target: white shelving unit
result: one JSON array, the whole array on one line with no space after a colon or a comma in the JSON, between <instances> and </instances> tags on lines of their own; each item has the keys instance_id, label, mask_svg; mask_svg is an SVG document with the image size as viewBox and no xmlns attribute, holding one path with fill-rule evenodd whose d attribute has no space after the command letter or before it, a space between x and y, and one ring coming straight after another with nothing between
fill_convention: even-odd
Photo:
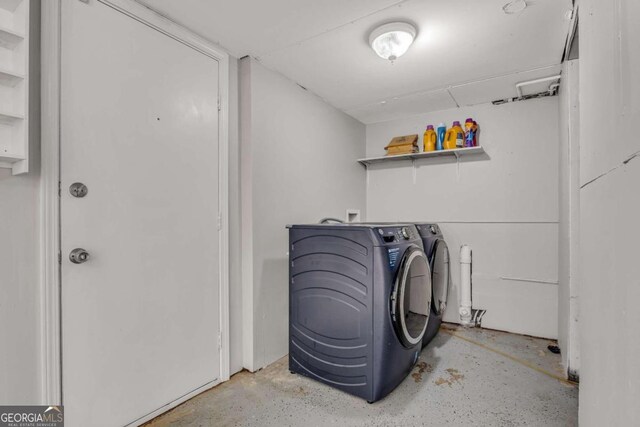
<instances>
[{"instance_id":1,"label":"white shelving unit","mask_svg":"<svg viewBox=\"0 0 640 427\"><path fill-rule=\"evenodd\" d=\"M30 0L0 0L0 167L12 169L13 174L28 173L29 137L28 133L29 59L29 18Z\"/></svg>"},{"instance_id":2,"label":"white shelving unit","mask_svg":"<svg viewBox=\"0 0 640 427\"><path fill-rule=\"evenodd\" d=\"M11 87L15 87L19 83L25 79L24 75L19 74L0 68L0 85Z\"/></svg>"},{"instance_id":3,"label":"white shelving unit","mask_svg":"<svg viewBox=\"0 0 640 427\"><path fill-rule=\"evenodd\" d=\"M0 8L3 9L10 11L15 11L17 8L22 2L22 0L0 0Z\"/></svg>"},{"instance_id":4,"label":"white shelving unit","mask_svg":"<svg viewBox=\"0 0 640 427\"><path fill-rule=\"evenodd\" d=\"M437 151L425 152L401 155L376 157L359 159L358 162L367 167L373 164L392 162L411 160L414 162L420 159L439 157L454 157L458 159L462 156L483 154L486 151L480 146L475 147L471 147Z\"/></svg>"},{"instance_id":5,"label":"white shelving unit","mask_svg":"<svg viewBox=\"0 0 640 427\"><path fill-rule=\"evenodd\" d=\"M0 47L9 49L13 49L23 42L25 38L24 35L21 34L12 30L0 27Z\"/></svg>"}]
</instances>

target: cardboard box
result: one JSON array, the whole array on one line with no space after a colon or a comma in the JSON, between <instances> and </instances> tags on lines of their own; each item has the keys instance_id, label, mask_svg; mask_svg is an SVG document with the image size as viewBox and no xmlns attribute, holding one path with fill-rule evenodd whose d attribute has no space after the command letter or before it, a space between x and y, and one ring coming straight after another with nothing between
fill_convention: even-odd
<instances>
[{"instance_id":1,"label":"cardboard box","mask_svg":"<svg viewBox=\"0 0 640 427\"><path fill-rule=\"evenodd\" d=\"M396 155L416 153L419 151L418 146L418 136L417 134L411 135L396 137L394 137L391 141L385 148L387 156Z\"/></svg>"}]
</instances>

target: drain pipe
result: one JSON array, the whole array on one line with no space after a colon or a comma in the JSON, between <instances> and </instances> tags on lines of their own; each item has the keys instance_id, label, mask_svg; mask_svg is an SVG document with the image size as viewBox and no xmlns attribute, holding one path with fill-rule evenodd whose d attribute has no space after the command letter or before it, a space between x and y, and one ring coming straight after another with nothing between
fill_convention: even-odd
<instances>
[{"instance_id":1,"label":"drain pipe","mask_svg":"<svg viewBox=\"0 0 640 427\"><path fill-rule=\"evenodd\" d=\"M461 324L467 326L472 326L472 310L471 287L471 267L472 261L471 250L468 245L462 245L460 251L460 275L461 279L460 304L459 312Z\"/></svg>"},{"instance_id":2,"label":"drain pipe","mask_svg":"<svg viewBox=\"0 0 640 427\"><path fill-rule=\"evenodd\" d=\"M518 93L518 97L521 98L523 97L522 88L524 86L547 82L548 81L560 80L561 79L561 75L555 75L553 76L547 77L528 81L522 82L516 84L516 89Z\"/></svg>"}]
</instances>

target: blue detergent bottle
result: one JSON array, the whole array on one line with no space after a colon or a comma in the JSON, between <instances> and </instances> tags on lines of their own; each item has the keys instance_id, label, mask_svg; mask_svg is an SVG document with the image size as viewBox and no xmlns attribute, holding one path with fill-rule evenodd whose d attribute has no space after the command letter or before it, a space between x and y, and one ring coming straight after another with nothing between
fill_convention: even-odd
<instances>
[{"instance_id":1,"label":"blue detergent bottle","mask_svg":"<svg viewBox=\"0 0 640 427\"><path fill-rule=\"evenodd\" d=\"M440 123L437 128L437 137L436 150L439 151L444 149L444 142L446 131L446 126L444 123Z\"/></svg>"}]
</instances>

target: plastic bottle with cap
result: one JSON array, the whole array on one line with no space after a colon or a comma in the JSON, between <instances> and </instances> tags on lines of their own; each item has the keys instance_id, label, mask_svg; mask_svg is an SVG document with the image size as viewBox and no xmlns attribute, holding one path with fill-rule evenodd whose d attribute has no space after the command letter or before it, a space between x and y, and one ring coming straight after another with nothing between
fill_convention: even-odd
<instances>
[{"instance_id":1,"label":"plastic bottle with cap","mask_svg":"<svg viewBox=\"0 0 640 427\"><path fill-rule=\"evenodd\" d=\"M474 133L473 126L474 122L472 118L467 118L465 122L465 141L464 146L467 147L473 147L474 145Z\"/></svg>"},{"instance_id":2,"label":"plastic bottle with cap","mask_svg":"<svg viewBox=\"0 0 640 427\"><path fill-rule=\"evenodd\" d=\"M460 125L460 121L454 121L452 127L446 133L444 145L444 149L451 149L460 148L464 147L464 131Z\"/></svg>"},{"instance_id":3,"label":"plastic bottle with cap","mask_svg":"<svg viewBox=\"0 0 640 427\"><path fill-rule=\"evenodd\" d=\"M479 126L476 121L473 121L473 129L472 127L473 133L473 146L477 146L479 145L478 142Z\"/></svg>"},{"instance_id":4,"label":"plastic bottle with cap","mask_svg":"<svg viewBox=\"0 0 640 427\"><path fill-rule=\"evenodd\" d=\"M424 134L423 141L423 151L426 152L435 151L437 142L437 136L435 131L433 125L428 125Z\"/></svg>"},{"instance_id":5,"label":"plastic bottle with cap","mask_svg":"<svg viewBox=\"0 0 640 427\"><path fill-rule=\"evenodd\" d=\"M440 151L441 150L445 149L444 146L446 130L446 126L444 123L440 123L437 128L437 141L436 150Z\"/></svg>"}]
</instances>

